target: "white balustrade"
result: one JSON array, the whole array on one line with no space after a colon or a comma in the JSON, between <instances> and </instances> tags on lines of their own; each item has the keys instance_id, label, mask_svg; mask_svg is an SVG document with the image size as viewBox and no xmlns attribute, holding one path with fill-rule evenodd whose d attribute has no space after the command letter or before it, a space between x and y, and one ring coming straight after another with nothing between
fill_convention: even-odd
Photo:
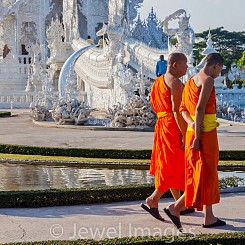
<instances>
[{"instance_id":1,"label":"white balustrade","mask_svg":"<svg viewBox=\"0 0 245 245\"><path fill-rule=\"evenodd\" d=\"M33 92L27 92L29 93L23 92L17 92L13 93L9 92L1 92L0 95L0 108L10 108L12 103L13 108L28 108L31 102L33 102L36 94Z\"/></svg>"}]
</instances>

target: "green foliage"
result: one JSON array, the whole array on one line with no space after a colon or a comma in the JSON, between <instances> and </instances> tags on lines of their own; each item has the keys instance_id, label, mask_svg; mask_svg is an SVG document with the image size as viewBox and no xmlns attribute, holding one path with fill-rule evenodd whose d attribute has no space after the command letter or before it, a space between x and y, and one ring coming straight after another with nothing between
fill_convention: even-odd
<instances>
[{"instance_id":1,"label":"green foliage","mask_svg":"<svg viewBox=\"0 0 245 245\"><path fill-rule=\"evenodd\" d=\"M17 154L32 155L55 156L81 157L88 158L97 158L120 159L151 159L151 150L138 150L116 149L95 149L83 148L85 149L77 148L58 148L46 147L30 146L16 145L0 144L0 153ZM220 151L220 160L245 160L245 151Z\"/></svg>"},{"instance_id":2,"label":"green foliage","mask_svg":"<svg viewBox=\"0 0 245 245\"><path fill-rule=\"evenodd\" d=\"M0 153L20 154L31 155L57 156L83 157L88 158L98 158L121 159L150 159L151 154L151 150L131 150L109 149L93 149L83 148L85 149L77 148L60 148L42 147L32 146L14 145L0 144Z\"/></svg>"},{"instance_id":3,"label":"green foliage","mask_svg":"<svg viewBox=\"0 0 245 245\"><path fill-rule=\"evenodd\" d=\"M243 66L245 66L245 50L244 50L241 57L238 61L238 65L239 64Z\"/></svg>"},{"instance_id":4,"label":"green foliage","mask_svg":"<svg viewBox=\"0 0 245 245\"><path fill-rule=\"evenodd\" d=\"M220 155L219 160L245 160L245 151L220 151L219 153Z\"/></svg>"},{"instance_id":5,"label":"green foliage","mask_svg":"<svg viewBox=\"0 0 245 245\"><path fill-rule=\"evenodd\" d=\"M6 112L0 111L0 117L10 117L11 115L11 113L10 112Z\"/></svg>"},{"instance_id":6,"label":"green foliage","mask_svg":"<svg viewBox=\"0 0 245 245\"><path fill-rule=\"evenodd\" d=\"M219 181L220 189L231 188L237 187L240 185L238 184L244 185L244 179L236 176L232 176L232 177L221 178Z\"/></svg>"},{"instance_id":7,"label":"green foliage","mask_svg":"<svg viewBox=\"0 0 245 245\"><path fill-rule=\"evenodd\" d=\"M245 82L245 80L244 80L240 78L235 81L231 82L230 83L229 85L228 88L232 88L233 83L234 84L238 84L238 88L242 88L242 84L244 84Z\"/></svg>"},{"instance_id":8,"label":"green foliage","mask_svg":"<svg viewBox=\"0 0 245 245\"><path fill-rule=\"evenodd\" d=\"M172 36L169 40L169 42L170 44L175 46L178 42L177 39L178 38L174 38Z\"/></svg>"},{"instance_id":9,"label":"green foliage","mask_svg":"<svg viewBox=\"0 0 245 245\"><path fill-rule=\"evenodd\" d=\"M62 240L48 241L30 242L26 242L10 243L13 245L62 245L70 244L73 245L132 245L136 244L153 245L167 244L180 245L240 245L245 244L245 232L229 232L231 233L207 234L203 234L192 236L185 235L175 236L161 236L163 237L156 236L144 237L140 236L136 237L127 237L110 239L106 239L98 241L89 239L79 240Z\"/></svg>"},{"instance_id":10,"label":"green foliage","mask_svg":"<svg viewBox=\"0 0 245 245\"><path fill-rule=\"evenodd\" d=\"M23 208L21 207L29 208L51 206L59 206L78 205L85 204L108 203L115 202L130 201L143 200L150 196L154 190L154 185L150 184L142 184L138 185L132 184L131 185L115 186L102 186L86 188L57 189L43 190L21 191L0 191L0 208ZM237 187L240 183L244 184L244 178L234 177L221 178L220 183L220 189L230 188ZM169 190L168 192L164 193L163 197L172 197L172 196Z\"/></svg>"},{"instance_id":11,"label":"green foliage","mask_svg":"<svg viewBox=\"0 0 245 245\"><path fill-rule=\"evenodd\" d=\"M218 28L210 30L212 36L213 46L216 50L218 52L224 57L225 62L224 63L228 70L233 62L236 62L241 56L244 50L245 42L245 32L230 32L226 30L225 31L223 27L218 27ZM201 53L206 46L207 37L209 32L209 30L207 30L201 33L197 33L196 36L197 40L199 38L200 42L195 43L194 48L194 55L196 55L197 64L198 63L199 63L203 57Z\"/></svg>"},{"instance_id":12,"label":"green foliage","mask_svg":"<svg viewBox=\"0 0 245 245\"><path fill-rule=\"evenodd\" d=\"M89 188L64 189L60 189L24 191L0 191L0 208L28 207L29 208L37 207L54 206L75 205L86 204L105 203L127 201L143 200L147 198L154 190L154 186L151 184L145 184L141 185L136 185L114 186L104 186ZM163 197L171 197L171 192L166 192Z\"/></svg>"}]
</instances>

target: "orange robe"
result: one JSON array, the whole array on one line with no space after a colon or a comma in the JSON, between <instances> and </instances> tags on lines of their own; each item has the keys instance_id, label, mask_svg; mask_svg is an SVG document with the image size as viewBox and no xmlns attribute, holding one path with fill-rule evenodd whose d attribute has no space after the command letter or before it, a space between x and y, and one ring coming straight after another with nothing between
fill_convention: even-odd
<instances>
[{"instance_id":1,"label":"orange robe","mask_svg":"<svg viewBox=\"0 0 245 245\"><path fill-rule=\"evenodd\" d=\"M198 150L192 150L190 147L194 139L195 134L194 131L187 131L186 135L185 150L185 162L186 166L185 187L186 200L185 206L188 208L197 208L200 212L203 208L203 205L211 205L219 202L220 198L218 175L217 168L219 157L219 149L218 144L217 133L216 128L208 132L201 132L200 141L201 148ZM184 111L188 111L190 114L195 116L195 111L198 101L200 93L200 89L195 85L194 81L191 77L185 86L182 97L182 100L180 108L180 112ZM205 114L216 114L216 101L215 86L212 91L205 110Z\"/></svg>"},{"instance_id":2,"label":"orange robe","mask_svg":"<svg viewBox=\"0 0 245 245\"><path fill-rule=\"evenodd\" d=\"M180 190L184 190L185 184L184 175L184 152L181 148L182 140L182 136L180 131L175 120L172 110L171 96L170 91L167 87L164 80L164 75L157 78L152 87L151 92L151 104L153 109L159 116L155 126L154 140L151 158L150 173L155 176L155 188L165 193L169 188L176 188Z\"/></svg>"}]
</instances>

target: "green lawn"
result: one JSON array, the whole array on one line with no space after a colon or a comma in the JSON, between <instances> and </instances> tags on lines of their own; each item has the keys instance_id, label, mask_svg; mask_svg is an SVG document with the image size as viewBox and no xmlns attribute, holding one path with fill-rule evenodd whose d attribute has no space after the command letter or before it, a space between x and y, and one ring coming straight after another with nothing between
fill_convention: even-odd
<instances>
[{"instance_id":1,"label":"green lawn","mask_svg":"<svg viewBox=\"0 0 245 245\"><path fill-rule=\"evenodd\" d=\"M77 162L82 162L80 163L89 162L102 162L100 163L107 162L114 162L137 163L149 163L150 160L138 159L140 160L134 159L114 159L96 158L92 158L74 157L56 156L52 156L32 155L12 154L8 154L0 153L0 159L6 159L25 160L31 160L48 161L46 162L52 161ZM227 164L231 165L244 165L245 167L245 161L229 161L231 160L226 161L222 160L223 161L219 161L219 165L223 165Z\"/></svg>"}]
</instances>

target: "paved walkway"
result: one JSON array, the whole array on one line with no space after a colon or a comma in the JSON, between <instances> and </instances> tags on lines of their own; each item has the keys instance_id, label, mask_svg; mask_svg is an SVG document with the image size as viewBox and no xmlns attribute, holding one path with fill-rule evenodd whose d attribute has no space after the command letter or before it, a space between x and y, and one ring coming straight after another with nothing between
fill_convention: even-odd
<instances>
[{"instance_id":1,"label":"paved walkway","mask_svg":"<svg viewBox=\"0 0 245 245\"><path fill-rule=\"evenodd\" d=\"M65 240L72 240L82 238L91 238L98 239L129 236L156 235L168 235L177 234L165 213L161 212L166 221L162 222L154 219L140 207L140 201L138 202L127 202L107 204L41 208L29 209L0 209L0 218L1 222L0 231L0 243L28 241L54 240L58 239ZM43 127L34 125L26 112L22 112L19 116L10 118L0 118L0 143L43 146L67 147L100 148L151 149L153 136L153 132L104 131L86 130L81 130L83 127L69 127L63 128ZM202 212L197 212L188 216L183 216L182 220L184 229L188 232L194 234L245 231L245 192L239 192L237 193L227 193L221 195L221 203L218 205L214 205L214 212L220 218L225 220L228 225L223 227L208 229L201 228L200 224L204 221ZM234 123L220 120L219 134L220 150L245 150L245 124ZM173 199L162 199L160 205L160 211ZM18 113L21 111L16 111L13 113Z\"/></svg>"},{"instance_id":2,"label":"paved walkway","mask_svg":"<svg viewBox=\"0 0 245 245\"><path fill-rule=\"evenodd\" d=\"M26 209L0 209L0 218L1 222L0 231L0 243L28 241L54 240L58 239L63 240L70 240L88 238L99 239L129 236L166 235L172 235L177 233L173 226L162 210L173 199L167 198L163 198L159 206L162 215L165 219L164 223L153 218L140 207L140 201L134 202L126 202L106 204L70 206ZM245 231L245 210L244 206L245 200L245 193L237 193L235 194L228 194L222 195L221 202L219 205L214 205L214 211L217 216L227 222L227 226L206 229L201 227L203 220L203 212L198 212L188 215L182 217L184 231L193 234L216 233Z\"/></svg>"},{"instance_id":3,"label":"paved walkway","mask_svg":"<svg viewBox=\"0 0 245 245\"><path fill-rule=\"evenodd\" d=\"M8 144L31 145L40 146L63 147L88 148L99 148L110 149L114 148L121 149L151 149L153 140L153 132L127 131L118 131L98 130L95 126L93 131L91 127L65 125L61 126L54 123L41 122L37 125L33 123L27 111L28 110L14 110L13 113L18 115L17 117L7 118L0 118L0 144ZM218 129L218 133L220 148L220 150L245 150L245 123L236 123L219 119L220 125Z\"/></svg>"}]
</instances>

